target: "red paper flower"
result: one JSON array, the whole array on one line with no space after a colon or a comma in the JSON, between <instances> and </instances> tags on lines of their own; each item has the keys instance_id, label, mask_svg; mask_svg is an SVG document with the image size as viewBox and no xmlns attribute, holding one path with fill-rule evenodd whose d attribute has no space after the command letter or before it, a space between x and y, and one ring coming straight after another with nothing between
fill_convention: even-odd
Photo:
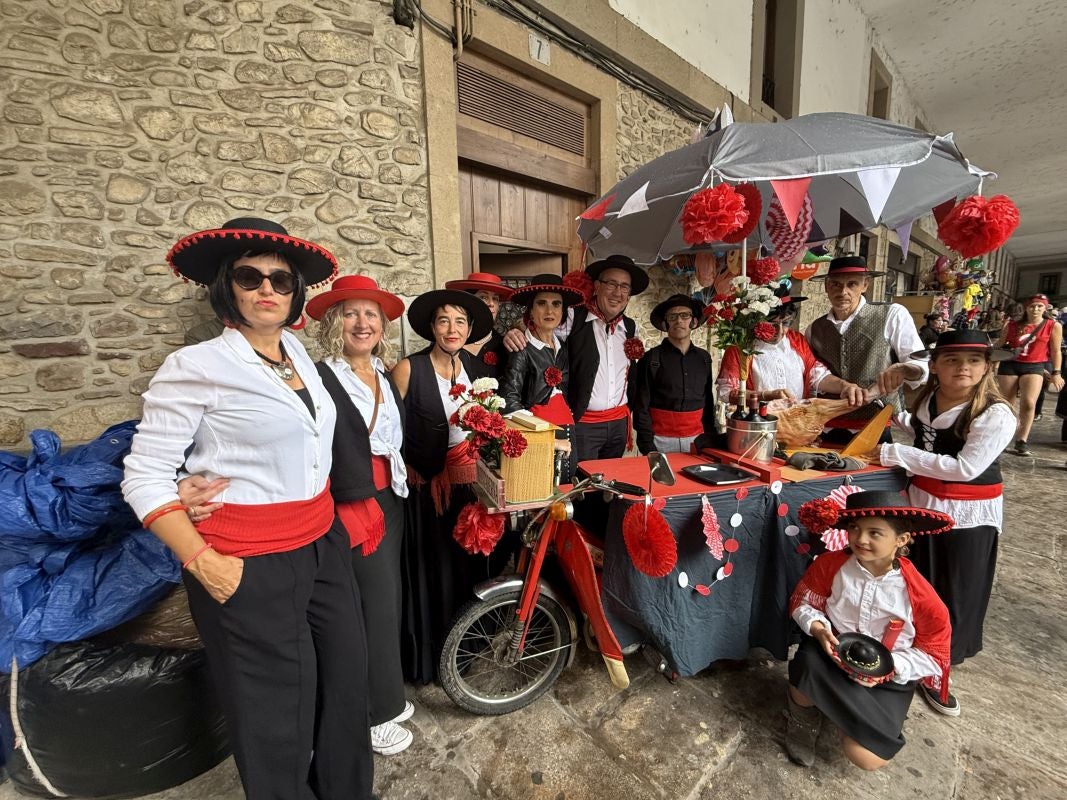
<instances>
[{"instance_id":1,"label":"red paper flower","mask_svg":"<svg viewBox=\"0 0 1067 800\"><path fill-rule=\"evenodd\" d=\"M696 192L686 202L680 218L683 238L690 245L700 245L722 240L724 236L737 231L748 221L749 213L745 207L744 197L727 184L721 184L715 187Z\"/></svg>"},{"instance_id":2,"label":"red paper flower","mask_svg":"<svg viewBox=\"0 0 1067 800\"><path fill-rule=\"evenodd\" d=\"M723 549L723 538L716 512L706 496L702 496L702 523L706 544L709 551L716 559L722 560L724 554Z\"/></svg>"},{"instance_id":3,"label":"red paper flower","mask_svg":"<svg viewBox=\"0 0 1067 800\"><path fill-rule=\"evenodd\" d=\"M642 358L645 352L642 341L636 337L630 337L625 340L624 345L624 352L628 360L636 360Z\"/></svg>"},{"instance_id":4,"label":"red paper flower","mask_svg":"<svg viewBox=\"0 0 1067 800\"><path fill-rule=\"evenodd\" d=\"M979 196L968 197L953 208L938 225L938 234L940 239L964 258L970 258L993 251L1005 243L1018 225L1020 220L1019 210L1009 198L1003 195L997 195L989 199Z\"/></svg>"},{"instance_id":5,"label":"red paper flower","mask_svg":"<svg viewBox=\"0 0 1067 800\"><path fill-rule=\"evenodd\" d=\"M652 577L662 577L671 572L677 562L677 544L668 523L658 510L640 503L635 503L625 513L622 524L623 539L634 566L641 572Z\"/></svg>"},{"instance_id":6,"label":"red paper flower","mask_svg":"<svg viewBox=\"0 0 1067 800\"><path fill-rule=\"evenodd\" d=\"M482 359L485 364L490 366L494 366L498 364L498 356L495 351L487 350L482 355Z\"/></svg>"},{"instance_id":7,"label":"red paper flower","mask_svg":"<svg viewBox=\"0 0 1067 800\"><path fill-rule=\"evenodd\" d=\"M566 273L563 277L563 283L565 287L575 290L581 293L584 301L588 301L592 296L594 287L592 278L585 271L573 271Z\"/></svg>"},{"instance_id":8,"label":"red paper flower","mask_svg":"<svg viewBox=\"0 0 1067 800\"><path fill-rule=\"evenodd\" d=\"M460 512L453 533L455 540L469 553L474 554L489 555L501 538L504 530L504 515L490 515L486 506L481 503L468 503Z\"/></svg>"},{"instance_id":9,"label":"red paper flower","mask_svg":"<svg viewBox=\"0 0 1067 800\"><path fill-rule=\"evenodd\" d=\"M501 445L501 451L503 455L512 458L517 458L521 456L528 446L527 438L520 432L513 429L506 429L502 436Z\"/></svg>"},{"instance_id":10,"label":"red paper flower","mask_svg":"<svg viewBox=\"0 0 1067 800\"><path fill-rule=\"evenodd\" d=\"M773 340L777 333L776 327L768 322L764 321L756 324L753 329L753 333L756 338L765 342L769 342Z\"/></svg>"},{"instance_id":11,"label":"red paper flower","mask_svg":"<svg viewBox=\"0 0 1067 800\"><path fill-rule=\"evenodd\" d=\"M840 507L836 502L827 498L817 498L802 504L798 513L798 517L801 524L814 534L820 534L837 523Z\"/></svg>"},{"instance_id":12,"label":"red paper flower","mask_svg":"<svg viewBox=\"0 0 1067 800\"><path fill-rule=\"evenodd\" d=\"M736 314L735 309L731 306L726 306L718 314L719 318L725 320L730 321L734 319Z\"/></svg>"},{"instance_id":13,"label":"red paper flower","mask_svg":"<svg viewBox=\"0 0 1067 800\"><path fill-rule=\"evenodd\" d=\"M448 393L450 398L455 399L464 393L468 389L465 385L456 383L452 385Z\"/></svg>"},{"instance_id":14,"label":"red paper flower","mask_svg":"<svg viewBox=\"0 0 1067 800\"><path fill-rule=\"evenodd\" d=\"M739 243L748 237L758 223L762 209L762 199L758 189L751 183L740 183L735 187L735 191L742 196L748 216L746 222L737 230L722 237L722 241L733 244Z\"/></svg>"},{"instance_id":15,"label":"red paper flower","mask_svg":"<svg viewBox=\"0 0 1067 800\"><path fill-rule=\"evenodd\" d=\"M563 376L562 372L559 368L552 366L545 368L544 374L544 378L547 386L554 388L561 384Z\"/></svg>"},{"instance_id":16,"label":"red paper flower","mask_svg":"<svg viewBox=\"0 0 1067 800\"><path fill-rule=\"evenodd\" d=\"M747 267L747 276L751 279L752 283L759 285L764 285L776 279L780 272L780 265L777 259L768 257L757 260Z\"/></svg>"}]
</instances>

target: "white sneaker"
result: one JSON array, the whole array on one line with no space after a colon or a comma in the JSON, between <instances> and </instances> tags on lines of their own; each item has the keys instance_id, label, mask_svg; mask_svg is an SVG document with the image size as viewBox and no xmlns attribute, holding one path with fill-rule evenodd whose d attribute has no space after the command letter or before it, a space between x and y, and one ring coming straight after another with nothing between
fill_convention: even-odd
<instances>
[{"instance_id":1,"label":"white sneaker","mask_svg":"<svg viewBox=\"0 0 1067 800\"><path fill-rule=\"evenodd\" d=\"M370 728L372 749L375 753L386 756L397 754L409 747L413 740L412 732L390 721Z\"/></svg>"},{"instance_id":2,"label":"white sneaker","mask_svg":"<svg viewBox=\"0 0 1067 800\"><path fill-rule=\"evenodd\" d=\"M414 713L414 706L410 701L406 701L403 710L389 722L397 723L401 723L406 721L412 717Z\"/></svg>"}]
</instances>

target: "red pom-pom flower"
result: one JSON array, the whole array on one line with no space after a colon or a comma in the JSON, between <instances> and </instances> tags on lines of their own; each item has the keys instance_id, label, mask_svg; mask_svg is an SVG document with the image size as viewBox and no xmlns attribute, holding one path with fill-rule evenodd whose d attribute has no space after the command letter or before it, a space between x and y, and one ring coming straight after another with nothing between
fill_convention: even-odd
<instances>
[{"instance_id":1,"label":"red pom-pom flower","mask_svg":"<svg viewBox=\"0 0 1067 800\"><path fill-rule=\"evenodd\" d=\"M724 236L738 231L748 221L749 213L745 207L745 198L726 183L715 187L701 190L693 194L686 202L680 218L683 238L688 245L699 245L723 240Z\"/></svg>"},{"instance_id":2,"label":"red pom-pom flower","mask_svg":"<svg viewBox=\"0 0 1067 800\"><path fill-rule=\"evenodd\" d=\"M948 246L960 253L963 258L972 258L995 250L1006 242L1020 222L1019 210L1009 198L1003 195L997 195L989 199L979 196L968 197L953 208L938 225L938 237Z\"/></svg>"},{"instance_id":3,"label":"red pom-pom flower","mask_svg":"<svg viewBox=\"0 0 1067 800\"><path fill-rule=\"evenodd\" d=\"M551 366L544 369L544 378L546 385L552 388L558 387L561 384L563 376L562 372L558 367Z\"/></svg>"},{"instance_id":4,"label":"red pom-pom flower","mask_svg":"<svg viewBox=\"0 0 1067 800\"><path fill-rule=\"evenodd\" d=\"M504 515L490 515L486 506L479 502L465 505L459 515L453 533L454 538L463 549L472 554L489 555L501 538L504 530Z\"/></svg>"},{"instance_id":5,"label":"red pom-pom flower","mask_svg":"<svg viewBox=\"0 0 1067 800\"><path fill-rule=\"evenodd\" d=\"M754 326L753 331L754 336L758 339L765 342L769 342L773 340L777 334L776 327L768 322L759 322Z\"/></svg>"},{"instance_id":6,"label":"red pom-pom flower","mask_svg":"<svg viewBox=\"0 0 1067 800\"><path fill-rule=\"evenodd\" d=\"M780 272L780 264L777 259L768 257L756 260L747 267L747 275L753 284L760 285L764 285L769 283L777 278Z\"/></svg>"},{"instance_id":7,"label":"red pom-pom flower","mask_svg":"<svg viewBox=\"0 0 1067 800\"><path fill-rule=\"evenodd\" d=\"M827 498L817 498L802 504L798 513L798 517L801 524L814 534L820 534L829 528L834 527L837 523L840 507L834 500Z\"/></svg>"},{"instance_id":8,"label":"red pom-pom flower","mask_svg":"<svg viewBox=\"0 0 1067 800\"><path fill-rule=\"evenodd\" d=\"M563 277L563 283L565 287L575 290L581 293L586 302L593 296L593 290L594 286L593 281L589 274L583 271L573 271L566 273Z\"/></svg>"},{"instance_id":9,"label":"red pom-pom flower","mask_svg":"<svg viewBox=\"0 0 1067 800\"><path fill-rule=\"evenodd\" d=\"M498 356L495 351L487 350L482 355L482 359L485 364L489 366L496 366L498 363Z\"/></svg>"},{"instance_id":10,"label":"red pom-pom flower","mask_svg":"<svg viewBox=\"0 0 1067 800\"><path fill-rule=\"evenodd\" d=\"M762 209L762 198L757 188L752 183L740 183L735 187L735 191L742 196L748 217L745 223L737 230L722 237L722 241L731 244L739 243L748 237L758 223Z\"/></svg>"},{"instance_id":11,"label":"red pom-pom flower","mask_svg":"<svg viewBox=\"0 0 1067 800\"><path fill-rule=\"evenodd\" d=\"M643 503L636 503L627 510L622 521L622 533L627 550L634 565L639 571L651 577L659 578L669 574L677 562L677 544L667 521L657 509Z\"/></svg>"},{"instance_id":12,"label":"red pom-pom flower","mask_svg":"<svg viewBox=\"0 0 1067 800\"><path fill-rule=\"evenodd\" d=\"M630 337L625 340L623 345L626 358L630 360L637 360L643 357L645 350L642 341L636 337Z\"/></svg>"},{"instance_id":13,"label":"red pom-pom flower","mask_svg":"<svg viewBox=\"0 0 1067 800\"><path fill-rule=\"evenodd\" d=\"M507 429L503 434L501 440L501 451L503 455L512 458L517 458L521 456L528 446L528 442L525 436L517 430L513 429Z\"/></svg>"}]
</instances>

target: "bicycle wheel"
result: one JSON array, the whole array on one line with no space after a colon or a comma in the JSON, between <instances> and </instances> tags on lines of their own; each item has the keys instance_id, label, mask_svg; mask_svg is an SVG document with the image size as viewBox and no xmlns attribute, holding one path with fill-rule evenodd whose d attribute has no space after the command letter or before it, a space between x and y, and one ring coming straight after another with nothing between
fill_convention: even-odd
<instances>
[{"instance_id":1,"label":"bicycle wheel","mask_svg":"<svg viewBox=\"0 0 1067 800\"><path fill-rule=\"evenodd\" d=\"M471 601L461 610L444 644L439 666L441 684L449 698L462 708L480 715L499 715L513 712L533 702L552 686L566 665L570 647L575 645L566 611L553 599L541 593L533 610L523 652L517 660L509 645L516 631L522 631L516 616L521 592L513 590L486 600Z\"/></svg>"}]
</instances>

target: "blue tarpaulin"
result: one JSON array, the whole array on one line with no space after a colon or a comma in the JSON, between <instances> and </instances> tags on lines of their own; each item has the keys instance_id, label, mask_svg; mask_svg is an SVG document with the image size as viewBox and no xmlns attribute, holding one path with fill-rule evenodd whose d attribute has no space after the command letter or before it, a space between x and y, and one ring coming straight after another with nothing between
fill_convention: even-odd
<instances>
[{"instance_id":1,"label":"blue tarpaulin","mask_svg":"<svg viewBox=\"0 0 1067 800\"><path fill-rule=\"evenodd\" d=\"M52 432L38 429L30 434L32 452L27 456L0 452L0 671L10 672L13 656L22 670L59 643L79 640L114 627L146 611L180 580L180 565L161 541L143 528L121 496L122 465L137 423L129 421L111 427L93 442L61 452L59 438Z\"/></svg>"}]
</instances>

